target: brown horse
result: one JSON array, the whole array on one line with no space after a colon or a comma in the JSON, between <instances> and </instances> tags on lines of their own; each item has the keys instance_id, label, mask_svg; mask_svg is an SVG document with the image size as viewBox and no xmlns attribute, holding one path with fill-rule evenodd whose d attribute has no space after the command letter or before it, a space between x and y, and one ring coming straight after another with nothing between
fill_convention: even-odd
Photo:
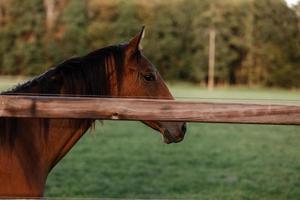
<instances>
[{"instance_id":1,"label":"brown horse","mask_svg":"<svg viewBox=\"0 0 300 200\"><path fill-rule=\"evenodd\" d=\"M14 94L25 93L67 95L101 95L119 97L132 97L161 98L174 99L155 67L144 57L141 51L140 44L144 33L144 29L128 43L120 45L110 46L97 50L82 57L73 58L65 61L54 68L28 82L1 94ZM51 170L66 154L81 137L92 125L94 121L89 119L44 119L22 118L2 118L0 120L0 197L39 197L43 195L46 180L47 176ZM142 121L152 128L161 132L166 143L178 142L182 140L186 131L186 126L184 122L176 122Z\"/></svg>"}]
</instances>

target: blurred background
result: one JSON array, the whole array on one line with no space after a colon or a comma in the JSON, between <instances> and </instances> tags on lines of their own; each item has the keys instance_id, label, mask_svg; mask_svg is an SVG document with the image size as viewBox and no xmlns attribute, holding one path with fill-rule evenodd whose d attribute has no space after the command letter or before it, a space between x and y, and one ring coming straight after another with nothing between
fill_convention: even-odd
<instances>
[{"instance_id":1,"label":"blurred background","mask_svg":"<svg viewBox=\"0 0 300 200\"><path fill-rule=\"evenodd\" d=\"M83 55L91 51L108 45L126 42L141 30L142 25L146 25L146 33L143 43L144 54L155 64L168 84L175 97L186 97L211 101L216 100L249 99L253 102L259 100L269 103L286 101L299 105L300 97L300 1L268 0L94 0L0 0L0 90L4 90L42 72L68 58ZM300 195L300 126L245 125L189 123L187 136L183 142L175 145L164 145L158 133L137 122L118 122L110 121L96 125L96 130L82 138L72 150L55 168L49 176L45 195L51 197L135 198L206 199L298 199Z\"/></svg>"},{"instance_id":2,"label":"blurred background","mask_svg":"<svg viewBox=\"0 0 300 200\"><path fill-rule=\"evenodd\" d=\"M288 6L284 0L171 0L163 1L131 0L125 1L111 0L0 0L0 35L1 39L0 52L0 75L37 75L54 65L72 56L83 55L95 49L109 45L122 43L127 41L139 31L142 25L146 25L146 35L144 43L144 52L158 68L166 80L173 81L183 81L206 85L209 79L213 79L215 84L221 86L232 85L259 86L293 88L300 88L300 5L295 3ZM208 67L212 67L210 75Z\"/></svg>"}]
</instances>

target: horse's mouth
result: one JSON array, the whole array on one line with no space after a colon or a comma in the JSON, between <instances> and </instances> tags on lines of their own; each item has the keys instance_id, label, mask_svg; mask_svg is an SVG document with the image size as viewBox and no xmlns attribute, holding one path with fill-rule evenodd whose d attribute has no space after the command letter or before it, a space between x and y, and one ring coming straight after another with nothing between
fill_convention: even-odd
<instances>
[{"instance_id":1,"label":"horse's mouth","mask_svg":"<svg viewBox=\"0 0 300 200\"><path fill-rule=\"evenodd\" d=\"M172 135L169 131L165 129L162 133L163 137L164 143L168 144L172 143L176 143L181 142L184 138L185 137L181 137L177 138Z\"/></svg>"},{"instance_id":2,"label":"horse's mouth","mask_svg":"<svg viewBox=\"0 0 300 200\"><path fill-rule=\"evenodd\" d=\"M182 141L184 139L182 138L181 138L177 140L172 140L174 141L167 139L169 138L165 138L164 136L164 143L167 144L174 143L178 143Z\"/></svg>"}]
</instances>

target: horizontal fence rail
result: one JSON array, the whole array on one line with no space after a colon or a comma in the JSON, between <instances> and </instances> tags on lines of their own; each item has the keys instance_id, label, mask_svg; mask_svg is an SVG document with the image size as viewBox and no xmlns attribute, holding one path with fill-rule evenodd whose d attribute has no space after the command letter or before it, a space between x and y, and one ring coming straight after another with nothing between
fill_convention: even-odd
<instances>
[{"instance_id":1,"label":"horizontal fence rail","mask_svg":"<svg viewBox=\"0 0 300 200\"><path fill-rule=\"evenodd\" d=\"M81 118L100 119L123 120L147 120L170 121L204 122L223 123L275 124L290 125L300 125L300 105L283 105L239 103L218 103L168 100L148 99L109 98L68 97L31 96L22 96L0 95L0 117L57 118Z\"/></svg>"}]
</instances>

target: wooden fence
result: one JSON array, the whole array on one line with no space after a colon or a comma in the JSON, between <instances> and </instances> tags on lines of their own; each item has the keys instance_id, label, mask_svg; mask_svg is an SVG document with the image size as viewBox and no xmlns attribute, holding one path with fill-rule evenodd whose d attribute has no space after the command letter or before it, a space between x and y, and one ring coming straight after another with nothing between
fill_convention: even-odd
<instances>
[{"instance_id":1,"label":"wooden fence","mask_svg":"<svg viewBox=\"0 0 300 200\"><path fill-rule=\"evenodd\" d=\"M123 120L148 120L171 121L202 122L227 123L244 123L267 124L300 125L300 105L283 105L236 103L215 103L207 102L181 101L150 99L107 98L70 97L31 96L24 96L0 95L0 117L19 117L42 118L83 118L100 119Z\"/></svg>"}]
</instances>

